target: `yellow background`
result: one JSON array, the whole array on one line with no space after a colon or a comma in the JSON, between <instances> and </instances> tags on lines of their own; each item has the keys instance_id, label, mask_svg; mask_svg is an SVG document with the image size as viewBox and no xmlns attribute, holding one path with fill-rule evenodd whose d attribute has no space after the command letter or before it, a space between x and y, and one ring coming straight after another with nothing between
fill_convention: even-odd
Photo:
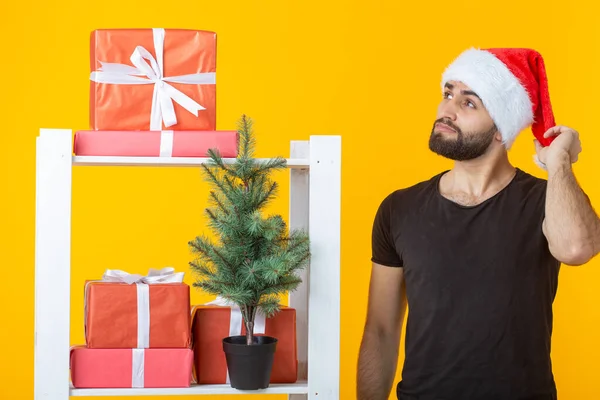
<instances>
[{"instance_id":1,"label":"yellow background","mask_svg":"<svg viewBox=\"0 0 600 400\"><path fill-rule=\"evenodd\" d=\"M468 46L532 46L545 55L557 121L580 130L584 149L575 172L597 208L600 203L598 179L600 144L598 121L600 83L596 78L600 70L598 12L578 1L491 2L401 1L217 1L148 0L139 3L110 0L96 1L2 1L0 6L1 150L0 311L0 399L33 399L34 193L35 138L40 127L86 129L88 125L89 32L97 28L144 27L211 29L218 33L218 129L232 129L243 112L255 119L259 146L257 156L288 155L290 140L305 139L311 134L339 134L343 136L342 248L341 399L355 399L355 367L365 313L370 265L370 231L373 214L381 198L392 190L424 179L452 165L429 152L426 144L440 96L439 78L443 67ZM84 279L98 278L107 267L139 272L170 265L187 271L188 254L187 241L204 230L202 216L207 192L198 169L104 168L75 168L73 179L72 344L82 343L82 293ZM555 307L554 366L561 400L600 399L597 386L600 330L600 261L596 260L583 268L563 268ZM510 154L514 164L540 177L544 174L531 161L533 150L530 131L524 131ZM282 192L272 209L287 216L288 177L281 173ZM207 299L194 291L192 300L198 303Z\"/></svg>"}]
</instances>

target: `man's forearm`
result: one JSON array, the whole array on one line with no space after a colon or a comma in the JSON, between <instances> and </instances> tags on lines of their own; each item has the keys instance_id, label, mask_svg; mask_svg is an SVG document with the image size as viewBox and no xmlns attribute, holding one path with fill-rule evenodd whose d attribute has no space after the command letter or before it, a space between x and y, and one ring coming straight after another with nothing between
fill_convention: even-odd
<instances>
[{"instance_id":1,"label":"man's forearm","mask_svg":"<svg viewBox=\"0 0 600 400\"><path fill-rule=\"evenodd\" d=\"M548 166L548 182L546 204L545 231L549 241L552 252L565 263L575 265L583 264L598 253L600 236L600 221L584 192L580 188L573 173L571 163L567 153L563 159L559 160Z\"/></svg>"},{"instance_id":2,"label":"man's forearm","mask_svg":"<svg viewBox=\"0 0 600 400\"><path fill-rule=\"evenodd\" d=\"M392 335L386 335L378 332L374 329L366 328L360 348L358 364L357 391L357 400L387 400L389 396L394 380L398 358L399 338Z\"/></svg>"}]
</instances>

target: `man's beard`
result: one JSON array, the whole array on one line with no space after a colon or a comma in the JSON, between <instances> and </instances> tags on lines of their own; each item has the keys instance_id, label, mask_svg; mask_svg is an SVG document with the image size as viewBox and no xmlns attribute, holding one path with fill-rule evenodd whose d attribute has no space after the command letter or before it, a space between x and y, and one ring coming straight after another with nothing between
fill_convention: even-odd
<instances>
[{"instance_id":1,"label":"man's beard","mask_svg":"<svg viewBox=\"0 0 600 400\"><path fill-rule=\"evenodd\" d=\"M495 123L491 129L485 132L471 132L465 135L458 126L454 125L451 121L442 118L435 121L429 140L429 149L435 153L447 158L457 161L462 161L471 160L479 157L485 153L492 142L497 131ZM435 126L438 122L453 128L457 132L445 134L449 136L455 135L456 137L445 138L443 133L435 133Z\"/></svg>"}]
</instances>

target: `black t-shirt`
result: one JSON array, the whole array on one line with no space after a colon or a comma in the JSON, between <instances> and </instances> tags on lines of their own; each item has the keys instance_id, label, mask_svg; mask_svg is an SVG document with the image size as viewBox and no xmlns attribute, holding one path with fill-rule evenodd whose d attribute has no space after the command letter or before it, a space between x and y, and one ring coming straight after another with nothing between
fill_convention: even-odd
<instances>
[{"instance_id":1,"label":"black t-shirt","mask_svg":"<svg viewBox=\"0 0 600 400\"><path fill-rule=\"evenodd\" d=\"M462 206L442 196L438 184L443 173L410 187L394 191L382 201L375 217L372 239L372 261L387 266L404 268L408 308L405 357L401 380L397 387L398 399L441 400L487 400L556 399L556 392L551 363L552 304L556 294L560 263L551 254L541 227L545 213L546 181L518 169L513 180L497 194L476 206Z\"/></svg>"}]
</instances>

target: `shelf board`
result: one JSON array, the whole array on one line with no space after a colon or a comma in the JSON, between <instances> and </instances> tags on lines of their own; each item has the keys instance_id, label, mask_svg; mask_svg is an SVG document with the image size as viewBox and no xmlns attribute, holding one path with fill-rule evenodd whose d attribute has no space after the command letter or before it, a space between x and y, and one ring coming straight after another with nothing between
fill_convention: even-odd
<instances>
[{"instance_id":1,"label":"shelf board","mask_svg":"<svg viewBox=\"0 0 600 400\"><path fill-rule=\"evenodd\" d=\"M148 396L181 395L216 395L239 394L307 394L309 389L306 381L292 384L271 384L267 389L248 391L237 390L233 388L228 384L217 384L193 385L188 388L114 388L92 389L70 389L70 396Z\"/></svg>"},{"instance_id":2,"label":"shelf board","mask_svg":"<svg viewBox=\"0 0 600 400\"><path fill-rule=\"evenodd\" d=\"M109 156L73 156L73 165L84 166L162 166L185 167L196 167L208 162L210 158L176 157L131 157ZM287 158L287 164L288 168L295 169L309 168L310 163L309 159L303 158ZM227 165L235 162L236 158L225 158L224 161ZM258 161L265 161L269 159L259 158Z\"/></svg>"}]
</instances>

